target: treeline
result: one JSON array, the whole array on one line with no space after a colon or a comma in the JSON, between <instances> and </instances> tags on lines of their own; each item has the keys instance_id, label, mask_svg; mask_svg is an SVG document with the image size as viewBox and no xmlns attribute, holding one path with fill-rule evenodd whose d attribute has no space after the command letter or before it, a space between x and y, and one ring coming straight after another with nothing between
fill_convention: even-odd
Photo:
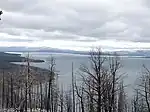
<instances>
[{"instance_id":1,"label":"treeline","mask_svg":"<svg viewBox=\"0 0 150 112\"><path fill-rule=\"evenodd\" d=\"M4 65L7 61L7 63L12 62L25 62L28 60L24 57L21 57L21 54L13 54L2 52L0 52L0 63L4 63ZM30 59L30 62L44 62L44 60L39 60L35 59L37 60L33 59Z\"/></svg>"},{"instance_id":2,"label":"treeline","mask_svg":"<svg viewBox=\"0 0 150 112\"><path fill-rule=\"evenodd\" d=\"M49 61L49 73L46 78L41 78L37 79L36 77L37 71L31 69L29 60L27 60L27 64L23 72L18 70L18 74L12 73L8 73L2 70L1 77L1 89L0 87L1 92L0 96L1 104L1 110L4 111L4 110L9 112L13 111L20 112L150 112L150 71L143 65L144 72L139 80L136 88L135 89L135 94L131 101L125 91L124 79L120 70L122 66L119 58L116 54L114 57L104 56L98 48L95 52L90 52L89 62L91 66L82 64L79 68L79 70L76 74L73 69L73 62L72 65L72 79L72 83L69 90L66 90L63 86L58 84L58 80L59 76L56 70L55 65L55 59L51 58ZM42 73L40 76L43 77Z\"/></svg>"}]
</instances>

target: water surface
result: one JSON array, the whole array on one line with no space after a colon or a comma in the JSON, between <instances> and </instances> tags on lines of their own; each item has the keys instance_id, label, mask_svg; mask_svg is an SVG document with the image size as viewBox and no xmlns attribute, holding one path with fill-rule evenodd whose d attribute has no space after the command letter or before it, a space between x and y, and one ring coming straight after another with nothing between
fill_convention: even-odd
<instances>
[{"instance_id":1,"label":"water surface","mask_svg":"<svg viewBox=\"0 0 150 112\"><path fill-rule=\"evenodd\" d=\"M42 68L44 68L48 69L49 67L49 62L47 61L52 55L55 59L56 65L56 70L59 74L59 83L64 85L67 86L71 84L71 79L72 61L74 64L74 71L75 73L78 71L81 64L89 65L89 60L88 56L80 55L69 54L65 54L61 53L62 54L56 53L45 53L33 52L35 53L30 53L30 57L36 59L41 59L46 61L43 63L33 63L30 65ZM123 67L120 70L119 74L124 74L126 77L124 79L125 84L128 85L127 88L128 93L131 94L135 85L136 79L142 74L143 68L143 64L148 68L150 69L150 59L148 58L140 58L126 57L122 57L121 56L120 61ZM26 54L22 53L22 56L26 56ZM19 64L23 64L21 63L16 63ZM78 75L77 73L76 75Z\"/></svg>"}]
</instances>

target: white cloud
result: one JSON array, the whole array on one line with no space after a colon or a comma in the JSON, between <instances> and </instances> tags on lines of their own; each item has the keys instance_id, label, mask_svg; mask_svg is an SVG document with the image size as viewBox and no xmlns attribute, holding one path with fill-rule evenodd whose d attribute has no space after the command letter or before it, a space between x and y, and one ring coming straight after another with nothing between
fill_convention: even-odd
<instances>
[{"instance_id":1,"label":"white cloud","mask_svg":"<svg viewBox=\"0 0 150 112\"><path fill-rule=\"evenodd\" d=\"M0 21L0 46L6 45L7 41L11 45L15 46L19 41L21 44L20 46L47 46L59 48L76 49L80 50L81 49L87 50L93 46L100 46L106 49L108 48L110 49L129 48L134 49L138 47L141 48L150 48L149 44L150 42L150 31L149 33L150 25L150 3L146 0L5 0L1 2L0 7L4 12L2 17L2 21Z\"/></svg>"}]
</instances>

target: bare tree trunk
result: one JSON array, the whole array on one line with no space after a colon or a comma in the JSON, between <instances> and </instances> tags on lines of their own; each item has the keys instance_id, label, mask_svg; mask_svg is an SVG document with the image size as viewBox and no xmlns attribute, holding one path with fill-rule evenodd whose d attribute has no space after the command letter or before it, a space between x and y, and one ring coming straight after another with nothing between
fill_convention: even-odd
<instances>
[{"instance_id":1,"label":"bare tree trunk","mask_svg":"<svg viewBox=\"0 0 150 112\"><path fill-rule=\"evenodd\" d=\"M148 110L150 112L150 106L149 102L148 97L147 85L145 81L145 98Z\"/></svg>"},{"instance_id":2,"label":"bare tree trunk","mask_svg":"<svg viewBox=\"0 0 150 112\"><path fill-rule=\"evenodd\" d=\"M29 87L29 104L30 112L32 112L32 104L31 91L31 87Z\"/></svg>"},{"instance_id":3,"label":"bare tree trunk","mask_svg":"<svg viewBox=\"0 0 150 112\"><path fill-rule=\"evenodd\" d=\"M73 112L75 112L75 99L74 86L74 79L73 66L73 61L72 63L72 93L73 97L72 95L73 99Z\"/></svg>"},{"instance_id":4,"label":"bare tree trunk","mask_svg":"<svg viewBox=\"0 0 150 112\"><path fill-rule=\"evenodd\" d=\"M47 112L49 112L50 109L50 112L52 112L52 105L53 107L52 102L52 100L50 103L51 97L52 92L51 94L52 86L52 82L54 79L54 75L55 75L54 71L55 65L55 61L52 57L50 60L50 72L49 77L48 88L48 92L47 105Z\"/></svg>"},{"instance_id":5,"label":"bare tree trunk","mask_svg":"<svg viewBox=\"0 0 150 112\"><path fill-rule=\"evenodd\" d=\"M55 76L56 78L55 82L56 80L55 88L55 94L54 92L55 97L54 108L54 112L58 112L58 107L59 103L58 105L59 101L58 103L59 95L59 89L58 78L58 74Z\"/></svg>"},{"instance_id":6,"label":"bare tree trunk","mask_svg":"<svg viewBox=\"0 0 150 112\"><path fill-rule=\"evenodd\" d=\"M7 88L7 92L6 103L6 108L9 108L9 80L8 83Z\"/></svg>"},{"instance_id":7,"label":"bare tree trunk","mask_svg":"<svg viewBox=\"0 0 150 112\"><path fill-rule=\"evenodd\" d=\"M50 104L51 108L50 106L51 110L51 112L53 112L54 108L54 87L53 80L51 86L50 92L51 90L50 94L51 92L50 97L51 101Z\"/></svg>"},{"instance_id":8,"label":"bare tree trunk","mask_svg":"<svg viewBox=\"0 0 150 112\"><path fill-rule=\"evenodd\" d=\"M17 86L17 92L16 90L17 98L16 102L17 106L16 104L17 108L19 106L19 102L18 104L20 97L20 86Z\"/></svg>"},{"instance_id":9,"label":"bare tree trunk","mask_svg":"<svg viewBox=\"0 0 150 112\"><path fill-rule=\"evenodd\" d=\"M76 97L76 112L78 112L78 102Z\"/></svg>"},{"instance_id":10,"label":"bare tree trunk","mask_svg":"<svg viewBox=\"0 0 150 112\"><path fill-rule=\"evenodd\" d=\"M63 91L63 86L62 89L60 96L60 112L63 112L64 108L63 109L64 105L64 100L63 96L64 98Z\"/></svg>"},{"instance_id":11,"label":"bare tree trunk","mask_svg":"<svg viewBox=\"0 0 150 112\"><path fill-rule=\"evenodd\" d=\"M88 101L89 107L89 112L93 112L94 110L94 106L93 101L94 103L93 98L94 100L93 95L94 92L93 89L90 87L94 87L92 86L93 80L92 82L91 80L87 82L89 83L88 90L90 95L88 95L89 99L89 103Z\"/></svg>"},{"instance_id":12,"label":"bare tree trunk","mask_svg":"<svg viewBox=\"0 0 150 112\"><path fill-rule=\"evenodd\" d=\"M125 110L125 100L124 96L125 98L124 93L123 82L121 83L119 89L120 87L119 91L119 95L117 96L119 96L118 101L118 112L124 112Z\"/></svg>"},{"instance_id":13,"label":"bare tree trunk","mask_svg":"<svg viewBox=\"0 0 150 112\"><path fill-rule=\"evenodd\" d=\"M72 97L71 92L70 90L68 94L66 94L66 108L67 108L66 112L72 112Z\"/></svg>"},{"instance_id":14,"label":"bare tree trunk","mask_svg":"<svg viewBox=\"0 0 150 112\"><path fill-rule=\"evenodd\" d=\"M112 85L113 87L112 86L112 91L111 95L112 93L111 103L110 107L111 107L109 111L110 112L115 112L115 105L114 107L115 103L115 72L113 72L112 74L113 76L113 80Z\"/></svg>"},{"instance_id":15,"label":"bare tree trunk","mask_svg":"<svg viewBox=\"0 0 150 112\"><path fill-rule=\"evenodd\" d=\"M5 84L4 86L5 82L4 75L4 69L3 71L3 76L1 77L3 77L2 90L2 109L4 109L4 104L5 96L4 98L5 94L4 95L5 92L5 86L4 88Z\"/></svg>"},{"instance_id":16,"label":"bare tree trunk","mask_svg":"<svg viewBox=\"0 0 150 112\"><path fill-rule=\"evenodd\" d=\"M101 85L100 76L98 79L98 85L99 83L98 88L98 97L97 108L97 112L101 112L101 88L100 83Z\"/></svg>"},{"instance_id":17,"label":"bare tree trunk","mask_svg":"<svg viewBox=\"0 0 150 112\"><path fill-rule=\"evenodd\" d=\"M49 112L50 109L50 112L51 112L50 104L50 100L51 90L51 77L49 80L48 92L47 105L47 112Z\"/></svg>"},{"instance_id":18,"label":"bare tree trunk","mask_svg":"<svg viewBox=\"0 0 150 112\"><path fill-rule=\"evenodd\" d=\"M47 81L45 84L45 91L44 100L44 104L46 110L47 108Z\"/></svg>"},{"instance_id":19,"label":"bare tree trunk","mask_svg":"<svg viewBox=\"0 0 150 112\"><path fill-rule=\"evenodd\" d=\"M37 84L36 95L36 109L39 108L39 84Z\"/></svg>"},{"instance_id":20,"label":"bare tree trunk","mask_svg":"<svg viewBox=\"0 0 150 112\"><path fill-rule=\"evenodd\" d=\"M116 56L111 58L110 58L109 62L110 60L110 65L109 63L110 67L110 72L112 76L112 84L111 97L110 101L111 103L109 107L110 107L109 110L109 112L115 112L116 110L115 94L116 89L116 85L117 81L116 78L116 74L118 70L118 68L119 70L121 66L120 63L117 58L119 57Z\"/></svg>"},{"instance_id":21,"label":"bare tree trunk","mask_svg":"<svg viewBox=\"0 0 150 112\"><path fill-rule=\"evenodd\" d=\"M143 76L140 78L141 82L138 86L139 87L138 90L141 96L140 96L142 100L143 97L144 101L144 106L145 108L144 109L148 111L149 112L150 112L150 84L149 86L150 82L150 72L146 67L144 64L143 66L145 70L145 72L143 72ZM141 110L141 103L140 105L140 112ZM138 106L139 108L139 105Z\"/></svg>"},{"instance_id":22,"label":"bare tree trunk","mask_svg":"<svg viewBox=\"0 0 150 112\"><path fill-rule=\"evenodd\" d=\"M27 71L26 76L25 89L25 112L27 112L28 106L28 89L29 75L30 71L29 66L30 66L29 61L29 54L28 52L27 61Z\"/></svg>"},{"instance_id":23,"label":"bare tree trunk","mask_svg":"<svg viewBox=\"0 0 150 112\"><path fill-rule=\"evenodd\" d=\"M79 101L79 112L81 112L81 103Z\"/></svg>"},{"instance_id":24,"label":"bare tree trunk","mask_svg":"<svg viewBox=\"0 0 150 112\"><path fill-rule=\"evenodd\" d=\"M14 98L13 89L13 82L12 73L11 75L10 82L11 86L10 90L11 88L11 107L12 109L14 105L13 104L14 101L13 96Z\"/></svg>"},{"instance_id":25,"label":"bare tree trunk","mask_svg":"<svg viewBox=\"0 0 150 112\"><path fill-rule=\"evenodd\" d=\"M79 99L81 106L81 111L84 112L85 112L84 102L85 103L83 100L84 94L83 89L84 89L82 84L82 86L78 88L75 82L76 93ZM80 91L79 92L79 90L80 90Z\"/></svg>"},{"instance_id":26,"label":"bare tree trunk","mask_svg":"<svg viewBox=\"0 0 150 112\"><path fill-rule=\"evenodd\" d=\"M27 87L28 89L27 85L27 81L26 79L25 88L25 112L27 112L27 107L28 109L27 105L27 103L28 105L27 100L28 93L27 90L28 92ZM27 77L27 79L28 79L28 78Z\"/></svg>"},{"instance_id":27,"label":"bare tree trunk","mask_svg":"<svg viewBox=\"0 0 150 112\"><path fill-rule=\"evenodd\" d=\"M33 89L34 96L33 100L34 104L33 102L34 106L34 111L36 108L36 96L37 96L35 88L31 88Z\"/></svg>"},{"instance_id":28,"label":"bare tree trunk","mask_svg":"<svg viewBox=\"0 0 150 112\"><path fill-rule=\"evenodd\" d=\"M40 103L41 107L40 105L40 111L44 110L43 109L43 93L42 88L43 90L42 85L42 83L40 81L40 87L41 99L41 105Z\"/></svg>"}]
</instances>

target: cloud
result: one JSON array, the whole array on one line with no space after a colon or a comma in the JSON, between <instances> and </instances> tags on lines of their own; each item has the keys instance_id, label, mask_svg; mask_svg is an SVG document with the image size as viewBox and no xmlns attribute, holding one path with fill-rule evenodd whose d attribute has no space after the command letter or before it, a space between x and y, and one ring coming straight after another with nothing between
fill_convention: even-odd
<instances>
[{"instance_id":1,"label":"cloud","mask_svg":"<svg viewBox=\"0 0 150 112\"><path fill-rule=\"evenodd\" d=\"M9 43L22 42L27 42L30 44L21 44L26 46L32 44L33 46L37 46L39 42L44 43L38 46L49 46L47 42L52 42L56 43L59 41L61 45L57 44L52 46L53 47L61 48L65 45L67 49L74 49L75 43L77 49L85 49L85 47L89 48L93 45L98 45L104 48L108 48L112 49L125 47L126 48L133 48L137 47L136 45L140 44L140 48L150 48L150 45L147 44L150 43L150 31L149 33L150 25L150 2L147 0L43 0L5 0L1 2L0 7L4 12L2 16L2 21L0 21L0 37L0 42L4 41Z\"/></svg>"}]
</instances>

